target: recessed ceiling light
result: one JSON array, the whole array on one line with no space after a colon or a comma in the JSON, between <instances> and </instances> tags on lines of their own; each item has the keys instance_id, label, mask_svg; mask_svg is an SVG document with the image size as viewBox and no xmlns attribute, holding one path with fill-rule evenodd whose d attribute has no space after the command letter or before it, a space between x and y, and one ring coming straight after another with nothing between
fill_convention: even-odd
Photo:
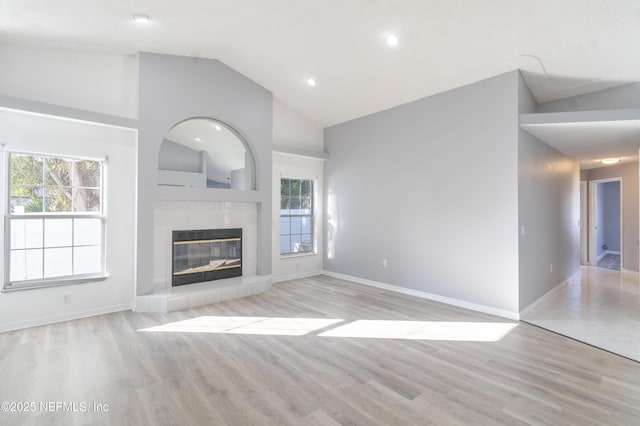
<instances>
[{"instance_id":1,"label":"recessed ceiling light","mask_svg":"<svg viewBox=\"0 0 640 426\"><path fill-rule=\"evenodd\" d=\"M389 35L388 35L386 39L386 44L391 47L396 47L399 41L399 40L397 36L393 34Z\"/></svg>"},{"instance_id":2,"label":"recessed ceiling light","mask_svg":"<svg viewBox=\"0 0 640 426\"><path fill-rule=\"evenodd\" d=\"M308 78L307 78L306 82L308 85L313 87L317 85L317 81L314 78L310 77Z\"/></svg>"},{"instance_id":3,"label":"recessed ceiling light","mask_svg":"<svg viewBox=\"0 0 640 426\"><path fill-rule=\"evenodd\" d=\"M223 128L219 125L215 125L215 129L218 131L219 131Z\"/></svg>"},{"instance_id":4,"label":"recessed ceiling light","mask_svg":"<svg viewBox=\"0 0 640 426\"><path fill-rule=\"evenodd\" d=\"M198 142L204 141L199 137L194 137L194 140Z\"/></svg>"},{"instance_id":5,"label":"recessed ceiling light","mask_svg":"<svg viewBox=\"0 0 640 426\"><path fill-rule=\"evenodd\" d=\"M133 17L132 17L135 22L139 24L145 24L150 22L150 18L149 15L143 14L134 14Z\"/></svg>"},{"instance_id":6,"label":"recessed ceiling light","mask_svg":"<svg viewBox=\"0 0 640 426\"><path fill-rule=\"evenodd\" d=\"M609 165L616 164L620 162L620 158L609 158L607 159L603 159L602 158L601 163L605 165Z\"/></svg>"}]
</instances>

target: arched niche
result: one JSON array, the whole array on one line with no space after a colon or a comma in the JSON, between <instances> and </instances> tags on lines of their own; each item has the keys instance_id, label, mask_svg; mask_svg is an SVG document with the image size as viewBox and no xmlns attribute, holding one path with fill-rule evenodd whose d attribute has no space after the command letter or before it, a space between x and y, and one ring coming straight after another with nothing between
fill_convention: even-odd
<instances>
[{"instance_id":1,"label":"arched niche","mask_svg":"<svg viewBox=\"0 0 640 426\"><path fill-rule=\"evenodd\" d=\"M233 128L223 122L210 118L191 118L180 122L173 126L164 138L159 151L158 166L159 185L243 190L255 190L255 160L247 144Z\"/></svg>"}]
</instances>

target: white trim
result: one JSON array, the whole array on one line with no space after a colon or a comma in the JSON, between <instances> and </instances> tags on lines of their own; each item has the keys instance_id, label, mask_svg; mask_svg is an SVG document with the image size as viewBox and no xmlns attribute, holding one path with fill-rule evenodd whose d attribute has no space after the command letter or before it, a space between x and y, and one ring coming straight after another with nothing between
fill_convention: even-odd
<instances>
[{"instance_id":1,"label":"white trim","mask_svg":"<svg viewBox=\"0 0 640 426\"><path fill-rule=\"evenodd\" d=\"M132 310L133 308L133 303L127 303L115 305L107 306L85 310L61 314L15 322L0 324L0 333L15 330L38 326L47 325L66 321L73 320L117 312Z\"/></svg>"},{"instance_id":2,"label":"white trim","mask_svg":"<svg viewBox=\"0 0 640 426\"><path fill-rule=\"evenodd\" d=\"M588 185L587 181L580 181L580 239L581 261L581 265L585 265L588 264L588 249L589 245L588 232L589 221L588 216L589 216L588 199Z\"/></svg>"},{"instance_id":3,"label":"white trim","mask_svg":"<svg viewBox=\"0 0 640 426\"><path fill-rule=\"evenodd\" d=\"M295 274L291 274L287 275L273 277L272 282L275 283L291 280L296 279L306 278L314 276L321 275L324 273L322 270L317 270L315 271L307 272Z\"/></svg>"},{"instance_id":4,"label":"white trim","mask_svg":"<svg viewBox=\"0 0 640 426\"><path fill-rule=\"evenodd\" d=\"M48 219L70 219L74 221L78 219L100 219L101 223L100 247L101 255L101 270L95 273L85 274L73 274L73 266L71 275L59 276L48 278L44 277L44 268L42 278L11 281L10 255L5 257L4 270L4 278L1 291L5 292L39 288L104 280L108 278L106 271L106 250L107 204L107 157L95 158L63 155L29 151L7 149L3 145L4 165L6 176L6 196L4 212L4 249L8 254L17 249L12 249L10 242L12 221L25 219L42 220L44 225ZM11 175L10 159L12 153L21 156L41 157L45 159L51 158L65 160L85 160L99 163L100 171L99 189L100 193L100 211L71 211L59 213L43 211L39 213L27 214L15 214L10 212L11 196ZM43 165L43 175L42 188L46 188L46 179L44 179L48 166ZM62 247L72 249L79 246L74 243L72 238L71 245ZM43 226L43 244L41 248L45 248L44 239L45 226ZM72 180L71 189L73 190L81 186L74 185ZM45 205L45 199L41 198L43 208ZM42 269L46 265L42 263Z\"/></svg>"},{"instance_id":5,"label":"white trim","mask_svg":"<svg viewBox=\"0 0 640 426\"><path fill-rule=\"evenodd\" d=\"M604 252L606 253L604 254L608 254L621 255L621 251L614 251L608 250Z\"/></svg>"},{"instance_id":6,"label":"white trim","mask_svg":"<svg viewBox=\"0 0 640 426\"><path fill-rule=\"evenodd\" d=\"M588 221L589 225L588 234L588 260L587 264L594 267L597 263L597 231L596 227L597 219L596 215L597 207L596 198L597 200L597 183L594 181L589 181L589 187L588 189L589 193L588 200L589 198L588 213L589 217Z\"/></svg>"},{"instance_id":7,"label":"white trim","mask_svg":"<svg viewBox=\"0 0 640 426\"><path fill-rule=\"evenodd\" d=\"M599 255L598 256L596 259L595 263L596 265L591 265L593 266L597 266L597 261L598 262L608 253L605 251Z\"/></svg>"},{"instance_id":8,"label":"white trim","mask_svg":"<svg viewBox=\"0 0 640 426\"><path fill-rule=\"evenodd\" d=\"M0 111L18 112L35 116L48 117L74 122L79 122L93 125L113 127L137 131L139 126L137 119L106 114L37 101L0 95Z\"/></svg>"},{"instance_id":9,"label":"white trim","mask_svg":"<svg viewBox=\"0 0 640 426\"><path fill-rule=\"evenodd\" d=\"M589 230L588 234L589 244L589 261L588 265L593 266L597 266L597 262L608 252L606 250L593 261L593 253L598 253L597 244L597 231L595 227L597 223L597 202L599 197L597 189L597 185L601 183L616 182L620 183L619 187L620 203L619 207L620 217L619 221L620 225L620 230L619 241L621 250L619 254L622 256L622 249L624 245L624 223L623 219L624 209L624 201L623 197L624 187L624 182L622 176L591 180L589 182Z\"/></svg>"},{"instance_id":10,"label":"white trim","mask_svg":"<svg viewBox=\"0 0 640 426\"><path fill-rule=\"evenodd\" d=\"M459 307L470 310L484 313L513 320L520 320L520 313L508 311L489 306L473 303L458 299L433 294L421 291L379 282L324 270L323 269L322 274L335 278L351 281L355 283L361 284L400 293Z\"/></svg>"},{"instance_id":11,"label":"white trim","mask_svg":"<svg viewBox=\"0 0 640 426\"><path fill-rule=\"evenodd\" d=\"M622 270L623 259L624 239L624 230L625 226L624 219L624 208L625 204L624 195L624 179L621 175L619 186L619 216L620 214L619 221L620 228L619 243L620 250L618 253L620 256L620 265Z\"/></svg>"},{"instance_id":12,"label":"white trim","mask_svg":"<svg viewBox=\"0 0 640 426\"><path fill-rule=\"evenodd\" d=\"M549 290L544 294L526 307L520 310L520 318L524 317L534 310L541 304L548 299L552 297L556 293L568 285L571 280L583 271L581 269L570 277L564 280Z\"/></svg>"},{"instance_id":13,"label":"white trim","mask_svg":"<svg viewBox=\"0 0 640 426\"><path fill-rule=\"evenodd\" d=\"M27 280L12 282L7 279L4 287L0 289L0 293L9 293L44 288L54 287L68 285L83 284L93 282L98 282L107 280L109 278L109 274L86 274L84 275L74 275L50 278Z\"/></svg>"},{"instance_id":14,"label":"white trim","mask_svg":"<svg viewBox=\"0 0 640 426\"><path fill-rule=\"evenodd\" d=\"M327 161L329 157L327 152L319 152L311 150L274 144L272 147L272 152L276 152L281 154L300 157L310 159L323 161Z\"/></svg>"},{"instance_id":15,"label":"white trim","mask_svg":"<svg viewBox=\"0 0 640 426\"><path fill-rule=\"evenodd\" d=\"M304 257L316 256L319 254L318 253L314 251L310 251L308 252L296 252L285 254L281 254L280 256L280 260L290 259L294 259Z\"/></svg>"},{"instance_id":16,"label":"white trim","mask_svg":"<svg viewBox=\"0 0 640 426\"><path fill-rule=\"evenodd\" d=\"M592 122L604 122L615 121L619 122L640 120L640 109L634 108L627 109L596 110L586 111L574 111L541 113L533 113L519 114L519 126L525 129L532 127L549 124L579 123Z\"/></svg>"}]
</instances>

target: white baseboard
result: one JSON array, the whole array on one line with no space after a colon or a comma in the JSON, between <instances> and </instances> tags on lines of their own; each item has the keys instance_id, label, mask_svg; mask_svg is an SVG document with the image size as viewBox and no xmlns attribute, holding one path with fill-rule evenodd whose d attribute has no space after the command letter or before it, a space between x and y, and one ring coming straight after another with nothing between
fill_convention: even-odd
<instances>
[{"instance_id":1,"label":"white baseboard","mask_svg":"<svg viewBox=\"0 0 640 426\"><path fill-rule=\"evenodd\" d=\"M433 294L421 291L393 285L338 273L325 270L321 273L327 276L387 290L438 302L492 315L513 320L520 320L519 313L504 310L488 306L448 297Z\"/></svg>"},{"instance_id":2,"label":"white baseboard","mask_svg":"<svg viewBox=\"0 0 640 426\"><path fill-rule=\"evenodd\" d=\"M601 254L597 256L596 260L595 264L596 263L602 259L607 253L606 251Z\"/></svg>"},{"instance_id":3,"label":"white baseboard","mask_svg":"<svg viewBox=\"0 0 640 426\"><path fill-rule=\"evenodd\" d=\"M323 274L323 271L319 270L316 271L300 273L301 274L295 274L280 276L274 276L272 279L272 283L274 283L286 281L295 279L306 278Z\"/></svg>"},{"instance_id":4,"label":"white baseboard","mask_svg":"<svg viewBox=\"0 0 640 426\"><path fill-rule=\"evenodd\" d=\"M133 309L133 303L126 303L124 304L114 305L67 313L55 315L8 323L0 324L0 332L4 332L32 327L45 325L89 317L98 315L124 311Z\"/></svg>"},{"instance_id":5,"label":"white baseboard","mask_svg":"<svg viewBox=\"0 0 640 426\"><path fill-rule=\"evenodd\" d=\"M581 273L581 269L571 276L556 285L541 296L529 305L520 311L520 316L521 318L525 316L537 308L541 304L547 300L555 295L555 293L559 291L563 288L577 275Z\"/></svg>"},{"instance_id":6,"label":"white baseboard","mask_svg":"<svg viewBox=\"0 0 640 426\"><path fill-rule=\"evenodd\" d=\"M612 251L609 250L605 251L605 254L610 254L619 255L622 253L619 251Z\"/></svg>"}]
</instances>

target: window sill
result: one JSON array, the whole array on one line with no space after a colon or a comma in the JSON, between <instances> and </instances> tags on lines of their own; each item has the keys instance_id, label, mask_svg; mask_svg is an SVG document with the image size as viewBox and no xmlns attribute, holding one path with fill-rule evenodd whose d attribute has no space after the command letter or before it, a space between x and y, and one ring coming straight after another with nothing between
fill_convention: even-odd
<instances>
[{"instance_id":1,"label":"window sill","mask_svg":"<svg viewBox=\"0 0 640 426\"><path fill-rule=\"evenodd\" d=\"M315 256L319 253L315 252L306 252L302 253L298 253L282 254L280 255L280 259L297 258L302 257Z\"/></svg>"},{"instance_id":2,"label":"window sill","mask_svg":"<svg viewBox=\"0 0 640 426\"><path fill-rule=\"evenodd\" d=\"M68 285L83 284L85 283L103 281L108 279L109 275L93 275L89 276L64 278L56 278L45 280L35 280L18 282L12 285L3 287L1 291L4 293L15 292L43 288L63 286Z\"/></svg>"}]
</instances>

